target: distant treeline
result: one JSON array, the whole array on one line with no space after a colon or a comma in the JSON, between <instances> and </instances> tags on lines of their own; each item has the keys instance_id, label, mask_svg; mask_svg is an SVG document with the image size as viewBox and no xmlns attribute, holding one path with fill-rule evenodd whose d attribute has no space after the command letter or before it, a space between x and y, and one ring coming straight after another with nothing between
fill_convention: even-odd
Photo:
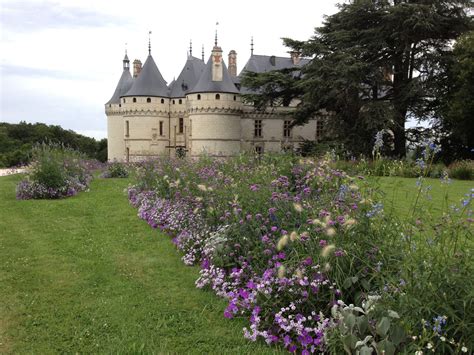
<instances>
[{"instance_id":1,"label":"distant treeline","mask_svg":"<svg viewBox=\"0 0 474 355\"><path fill-rule=\"evenodd\" d=\"M24 122L17 124L13 124L0 122L0 167L7 167L28 164L30 159L32 147L36 144L46 142L61 144L81 152L89 157L103 162L107 160L107 139L103 139L99 141L92 138L81 135L71 130L65 130L59 126L49 125L38 123L33 124Z\"/></svg>"}]
</instances>

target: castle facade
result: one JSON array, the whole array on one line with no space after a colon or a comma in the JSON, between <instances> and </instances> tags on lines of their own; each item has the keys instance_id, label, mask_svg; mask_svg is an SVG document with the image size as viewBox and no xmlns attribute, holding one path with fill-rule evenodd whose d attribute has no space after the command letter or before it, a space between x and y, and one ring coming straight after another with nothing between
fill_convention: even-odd
<instances>
[{"instance_id":1,"label":"castle facade","mask_svg":"<svg viewBox=\"0 0 474 355\"><path fill-rule=\"evenodd\" d=\"M241 94L248 92L240 83L240 77L244 71L262 72L291 67L298 67L308 61L293 53L290 58L259 55L254 55L252 48L250 57L239 75L237 75L237 53L231 49L228 55L228 68L223 60L222 50L217 44L217 38L210 57L205 64L204 53L201 59L192 56L192 49L179 76L168 85L162 76L151 54L150 45L148 56L143 66L139 60L133 61L133 76L130 72L130 62L126 54L123 60L123 71L112 98L105 105L108 130L108 161L137 161L160 156L185 156L196 157L202 154L224 157L237 155L242 152L276 152L289 149L296 149L305 140L316 140L322 131L322 118L313 118L306 125L291 127L292 118L288 113L295 107L277 107L263 112L255 110L254 106L243 102Z\"/></svg>"}]
</instances>

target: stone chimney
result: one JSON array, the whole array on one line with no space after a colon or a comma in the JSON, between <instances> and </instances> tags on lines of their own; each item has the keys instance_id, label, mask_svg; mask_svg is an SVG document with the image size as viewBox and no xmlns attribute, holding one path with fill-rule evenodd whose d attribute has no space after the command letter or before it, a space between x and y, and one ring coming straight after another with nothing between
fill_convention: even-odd
<instances>
[{"instance_id":1,"label":"stone chimney","mask_svg":"<svg viewBox=\"0 0 474 355\"><path fill-rule=\"evenodd\" d=\"M141 71L142 67L142 62L140 60L136 59L135 59L133 63L133 77L136 78Z\"/></svg>"},{"instance_id":2,"label":"stone chimney","mask_svg":"<svg viewBox=\"0 0 474 355\"><path fill-rule=\"evenodd\" d=\"M229 73L232 77L236 77L237 75L237 54L235 50L231 50L228 55L228 69Z\"/></svg>"},{"instance_id":3,"label":"stone chimney","mask_svg":"<svg viewBox=\"0 0 474 355\"><path fill-rule=\"evenodd\" d=\"M300 63L300 52L296 51L291 51L290 54L293 65L296 65Z\"/></svg>"},{"instance_id":4,"label":"stone chimney","mask_svg":"<svg viewBox=\"0 0 474 355\"><path fill-rule=\"evenodd\" d=\"M222 53L222 49L217 44L213 47L212 54L212 81L222 81L223 79L223 70Z\"/></svg>"}]
</instances>

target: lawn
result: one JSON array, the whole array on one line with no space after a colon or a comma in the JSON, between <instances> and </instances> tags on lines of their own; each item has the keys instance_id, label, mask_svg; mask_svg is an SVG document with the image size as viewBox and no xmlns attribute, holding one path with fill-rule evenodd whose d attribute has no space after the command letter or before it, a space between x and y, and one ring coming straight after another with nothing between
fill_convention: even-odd
<instances>
[{"instance_id":1,"label":"lawn","mask_svg":"<svg viewBox=\"0 0 474 355\"><path fill-rule=\"evenodd\" d=\"M240 353L271 353L277 351L261 342L251 343L242 337L242 327L247 325L242 319L227 320L222 316L226 304L212 293L196 289L194 283L198 273L198 268L184 266L170 239L153 230L136 216L136 210L129 205L123 189L130 183L128 179L96 179L91 186L91 190L72 198L51 201L43 200L17 201L15 197L15 185L21 178L17 176L0 177L0 353ZM380 178L376 182L384 192L384 203L388 212L393 211L404 218L410 215L417 190L416 179ZM435 215L440 215L443 206L455 203L474 186L473 181L454 181L448 187L448 198L446 203L444 186L436 179L427 179L426 184L432 185L431 200L421 197L424 206Z\"/></svg>"},{"instance_id":2,"label":"lawn","mask_svg":"<svg viewBox=\"0 0 474 355\"><path fill-rule=\"evenodd\" d=\"M226 303L211 293L196 289L194 284L199 269L184 266L170 239L153 230L136 216L136 210L130 206L123 191L130 181L126 179L97 179L92 183L90 191L69 199L17 201L15 197L15 185L21 179L19 175L0 178L0 353L227 353L271 353L276 351L262 343L251 343L242 337L243 319L227 320L222 316Z\"/></svg>"},{"instance_id":3,"label":"lawn","mask_svg":"<svg viewBox=\"0 0 474 355\"><path fill-rule=\"evenodd\" d=\"M426 212L435 218L440 217L442 213L455 204L458 208L461 204L461 200L465 198L465 194L469 194L474 185L474 181L453 180L448 184L442 183L440 179L429 179L425 179L421 187L423 191L421 192L416 205L415 213ZM382 192L384 207L386 213L394 213L399 217L403 219L411 217L414 212L414 208L419 189L417 183L417 179L411 178L389 177L371 178L370 183L374 186L378 186Z\"/></svg>"}]
</instances>

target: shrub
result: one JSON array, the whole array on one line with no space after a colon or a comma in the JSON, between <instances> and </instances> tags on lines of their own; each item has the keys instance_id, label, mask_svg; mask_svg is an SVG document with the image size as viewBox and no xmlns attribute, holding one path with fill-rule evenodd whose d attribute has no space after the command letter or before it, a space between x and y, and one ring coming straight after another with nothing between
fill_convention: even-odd
<instances>
[{"instance_id":1,"label":"shrub","mask_svg":"<svg viewBox=\"0 0 474 355\"><path fill-rule=\"evenodd\" d=\"M21 181L17 187L17 199L38 199L47 198L52 199L75 195L80 191L87 189L92 177L85 165L82 154L75 151L58 145L50 144L42 144L34 147L32 158L33 161L29 169L29 172L25 180Z\"/></svg>"},{"instance_id":2,"label":"shrub","mask_svg":"<svg viewBox=\"0 0 474 355\"><path fill-rule=\"evenodd\" d=\"M108 163L106 169L101 175L102 178L126 178L130 175L129 174L128 170L125 164L114 161L115 162Z\"/></svg>"},{"instance_id":3,"label":"shrub","mask_svg":"<svg viewBox=\"0 0 474 355\"><path fill-rule=\"evenodd\" d=\"M465 180L473 180L474 178L474 161L472 160L464 160L460 161L457 161L453 163L448 167L449 175L451 177L456 179Z\"/></svg>"}]
</instances>

